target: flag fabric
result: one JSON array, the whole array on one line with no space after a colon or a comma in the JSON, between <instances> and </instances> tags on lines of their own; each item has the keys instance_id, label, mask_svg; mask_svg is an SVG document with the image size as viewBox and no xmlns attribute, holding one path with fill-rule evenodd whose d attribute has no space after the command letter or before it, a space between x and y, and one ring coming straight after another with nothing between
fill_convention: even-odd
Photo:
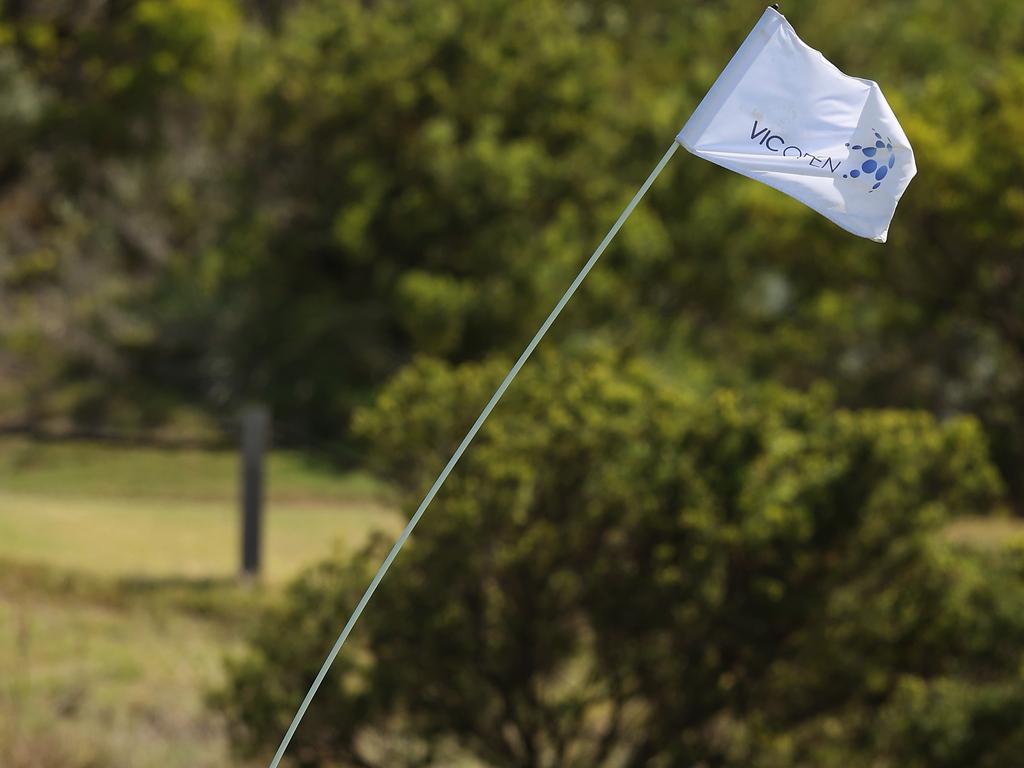
<instances>
[{"instance_id":1,"label":"flag fabric","mask_svg":"<svg viewBox=\"0 0 1024 768\"><path fill-rule=\"evenodd\" d=\"M876 82L845 75L819 52L806 45L781 13L768 8L677 136L677 142L693 154L782 191L815 210L853 234L884 243L897 203L917 170L910 143Z\"/></svg>"}]
</instances>

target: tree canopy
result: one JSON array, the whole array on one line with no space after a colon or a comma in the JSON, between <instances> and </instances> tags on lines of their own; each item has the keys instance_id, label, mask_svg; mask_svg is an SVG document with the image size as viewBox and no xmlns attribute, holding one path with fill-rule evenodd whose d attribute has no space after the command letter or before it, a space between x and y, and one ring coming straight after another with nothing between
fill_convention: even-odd
<instances>
[{"instance_id":1,"label":"tree canopy","mask_svg":"<svg viewBox=\"0 0 1024 768\"><path fill-rule=\"evenodd\" d=\"M217 425L246 399L271 403L286 441L347 441L351 410L418 353L460 362L517 349L660 154L753 22L749 4L529 0L217 2L115 2L0 5L2 236L2 421L41 429L65 423L153 427L197 411ZM914 143L921 173L903 200L887 247L859 242L783 196L679 154L554 332L563 341L596 333L727 386L767 379L802 389L826 380L846 406L907 407L980 416L1012 496L1024 499L1024 378L1019 251L1022 188L1019 107L1024 80L1024 8L1015 0L995 0L978 7L917 0L851 13L848 7L794 0L784 8L803 36L845 71L880 81Z\"/></svg>"}]
</instances>

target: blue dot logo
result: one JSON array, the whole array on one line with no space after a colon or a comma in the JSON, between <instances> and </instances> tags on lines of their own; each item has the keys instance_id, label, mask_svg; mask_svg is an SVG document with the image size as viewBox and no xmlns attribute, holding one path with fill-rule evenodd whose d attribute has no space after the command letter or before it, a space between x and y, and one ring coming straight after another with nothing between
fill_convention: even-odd
<instances>
[{"instance_id":1,"label":"blue dot logo","mask_svg":"<svg viewBox=\"0 0 1024 768\"><path fill-rule=\"evenodd\" d=\"M883 137L877 130L872 129L874 140L856 144L846 143L851 152L849 161L855 167L847 173L842 175L844 179L858 179L862 177L870 180L870 188L865 190L869 193L878 189L895 164L896 156L890 137Z\"/></svg>"}]
</instances>

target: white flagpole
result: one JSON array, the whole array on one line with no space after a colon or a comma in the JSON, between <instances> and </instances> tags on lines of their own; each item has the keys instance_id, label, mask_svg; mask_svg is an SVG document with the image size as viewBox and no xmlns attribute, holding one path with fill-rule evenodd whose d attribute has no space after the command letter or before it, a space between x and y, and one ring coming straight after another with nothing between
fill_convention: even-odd
<instances>
[{"instance_id":1,"label":"white flagpole","mask_svg":"<svg viewBox=\"0 0 1024 768\"><path fill-rule=\"evenodd\" d=\"M281 742L268 768L277 768L297 728L314 696L357 621L399 552L448 476L521 369L630 215L678 148L674 140L670 147L631 200L560 299L491 397L439 475L402 531L345 625L298 709Z\"/></svg>"}]
</instances>

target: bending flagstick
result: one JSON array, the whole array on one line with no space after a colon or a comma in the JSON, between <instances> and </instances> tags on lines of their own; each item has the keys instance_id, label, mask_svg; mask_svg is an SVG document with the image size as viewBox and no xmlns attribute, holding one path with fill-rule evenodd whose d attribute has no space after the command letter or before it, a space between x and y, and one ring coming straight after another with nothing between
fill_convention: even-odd
<instances>
[{"instance_id":1,"label":"bending flagstick","mask_svg":"<svg viewBox=\"0 0 1024 768\"><path fill-rule=\"evenodd\" d=\"M363 610L430 503L513 380L680 144L696 155L785 192L854 234L884 243L896 205L917 169L910 143L876 83L844 75L820 53L805 44L775 5L768 8L705 96L680 133L564 293L481 412L399 536L347 622L298 709L269 767L277 768L302 717Z\"/></svg>"},{"instance_id":2,"label":"bending flagstick","mask_svg":"<svg viewBox=\"0 0 1024 768\"><path fill-rule=\"evenodd\" d=\"M448 476L521 369L630 215L680 145L674 141L654 169L626 207L562 296L489 400L441 472L400 534L349 618L299 707L281 742L268 768L277 768L303 716L334 661L369 601L413 530Z\"/></svg>"}]
</instances>

